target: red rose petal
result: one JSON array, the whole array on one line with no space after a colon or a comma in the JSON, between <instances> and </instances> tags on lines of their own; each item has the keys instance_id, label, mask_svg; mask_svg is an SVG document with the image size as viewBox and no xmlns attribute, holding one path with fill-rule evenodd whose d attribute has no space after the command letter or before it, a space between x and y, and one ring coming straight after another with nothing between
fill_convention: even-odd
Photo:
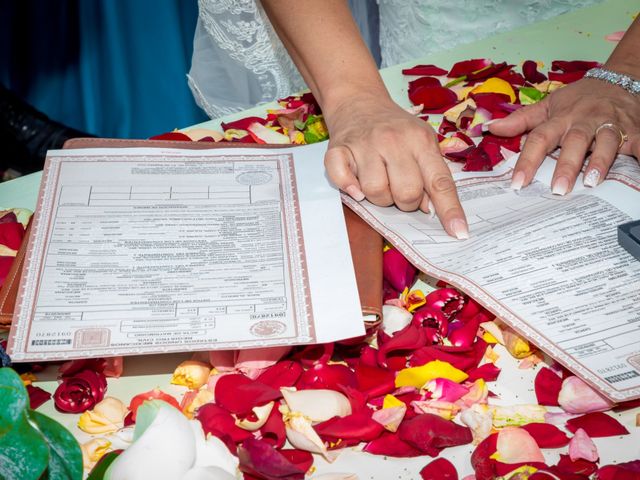
<instances>
[{"instance_id":1,"label":"red rose petal","mask_svg":"<svg viewBox=\"0 0 640 480\"><path fill-rule=\"evenodd\" d=\"M475 71L468 74L466 76L467 85L496 76L504 72L508 72L513 66L506 63L506 62L502 62L498 64L493 64L487 68L480 69L479 71Z\"/></svg>"},{"instance_id":2,"label":"red rose petal","mask_svg":"<svg viewBox=\"0 0 640 480\"><path fill-rule=\"evenodd\" d=\"M582 61L578 60L574 61L570 61L554 60L551 66L551 70L556 71L561 71L566 73L579 72L585 72L591 68L595 68L601 65L599 62L593 61Z\"/></svg>"},{"instance_id":3,"label":"red rose petal","mask_svg":"<svg viewBox=\"0 0 640 480\"><path fill-rule=\"evenodd\" d=\"M379 337L378 362L382 365L387 365L387 354L391 352L402 351L411 351L424 347L427 341L427 337L424 329L413 324L410 324L401 330L394 333L394 335L386 341L382 342L383 332L379 330Z\"/></svg>"},{"instance_id":4,"label":"red rose petal","mask_svg":"<svg viewBox=\"0 0 640 480\"><path fill-rule=\"evenodd\" d=\"M391 248L383 253L383 277L396 291L401 292L405 289L412 286L418 273L416 268L395 248Z\"/></svg>"},{"instance_id":5,"label":"red rose petal","mask_svg":"<svg viewBox=\"0 0 640 480\"><path fill-rule=\"evenodd\" d=\"M501 371L502 370L492 363L485 363L483 365L467 371L468 376L467 381L472 382L480 378L487 382L495 381L498 377Z\"/></svg>"},{"instance_id":6,"label":"red rose petal","mask_svg":"<svg viewBox=\"0 0 640 480\"><path fill-rule=\"evenodd\" d=\"M273 388L260 382L254 381L241 374L222 375L215 385L215 399L218 404L232 413L239 414L247 414L256 406L264 405L270 401L275 400L281 397L280 391Z\"/></svg>"},{"instance_id":7,"label":"red rose petal","mask_svg":"<svg viewBox=\"0 0 640 480\"><path fill-rule=\"evenodd\" d=\"M423 87L440 87L441 85L440 81L433 77L422 77L408 83L408 95L412 96L416 89Z\"/></svg>"},{"instance_id":8,"label":"red rose petal","mask_svg":"<svg viewBox=\"0 0 640 480\"><path fill-rule=\"evenodd\" d=\"M107 385L106 379L103 374L92 370L84 370L72 376L63 378L53 395L55 407L58 411L69 413L81 413L92 408L98 403L103 400Z\"/></svg>"},{"instance_id":9,"label":"red rose petal","mask_svg":"<svg viewBox=\"0 0 640 480\"><path fill-rule=\"evenodd\" d=\"M445 118L443 118L438 129L438 133L445 135L452 132L457 132L457 127L455 123L450 121Z\"/></svg>"},{"instance_id":10,"label":"red rose petal","mask_svg":"<svg viewBox=\"0 0 640 480\"><path fill-rule=\"evenodd\" d=\"M318 344L305 346L303 349L295 353L292 358L299 361L304 367L311 367L318 363L327 363L332 357L335 345L334 343L326 343L324 344Z\"/></svg>"},{"instance_id":11,"label":"red rose petal","mask_svg":"<svg viewBox=\"0 0 640 480\"><path fill-rule=\"evenodd\" d=\"M468 427L459 425L451 421L445 419L437 415L429 414L421 414L409 419L405 419L400 425L398 432L401 439L430 456L436 456L442 448L466 444L471 443L472 439L471 431Z\"/></svg>"},{"instance_id":12,"label":"red rose petal","mask_svg":"<svg viewBox=\"0 0 640 480\"><path fill-rule=\"evenodd\" d=\"M447 75L448 77L452 78L456 78L468 75L491 66L494 63L488 59L473 59L455 63Z\"/></svg>"},{"instance_id":13,"label":"red rose petal","mask_svg":"<svg viewBox=\"0 0 640 480\"><path fill-rule=\"evenodd\" d=\"M181 132L171 131L173 132L168 132L154 136L153 136L148 139L152 140L175 141L192 141L192 139L187 135Z\"/></svg>"},{"instance_id":14,"label":"red rose petal","mask_svg":"<svg viewBox=\"0 0 640 480\"><path fill-rule=\"evenodd\" d=\"M416 75L437 76L441 76L447 74L447 71L432 64L426 65L417 65L413 67L407 69L403 69L402 72L403 75Z\"/></svg>"},{"instance_id":15,"label":"red rose petal","mask_svg":"<svg viewBox=\"0 0 640 480\"><path fill-rule=\"evenodd\" d=\"M0 217L0 223L14 223L19 222L15 213L11 211L9 211Z\"/></svg>"},{"instance_id":16,"label":"red rose petal","mask_svg":"<svg viewBox=\"0 0 640 480\"><path fill-rule=\"evenodd\" d=\"M370 397L375 397L392 392L395 388L395 376L394 372L383 368L374 367L359 363L355 368L358 389L367 393Z\"/></svg>"},{"instance_id":17,"label":"red rose petal","mask_svg":"<svg viewBox=\"0 0 640 480\"><path fill-rule=\"evenodd\" d=\"M601 437L605 437L629 434L629 431L619 422L611 416L602 412L593 412L571 419L566 422L566 428L574 434L578 428L582 428L591 438Z\"/></svg>"},{"instance_id":18,"label":"red rose petal","mask_svg":"<svg viewBox=\"0 0 640 480\"><path fill-rule=\"evenodd\" d=\"M477 354L469 355L474 352L479 344L478 339L472 349L467 348L449 349L438 346L427 346L413 352L409 360L409 365L413 367L424 365L429 362L434 360L438 360L450 363L451 365L460 370L467 371L477 366L484 353L484 350L479 359ZM486 352L486 343L484 343L484 348Z\"/></svg>"},{"instance_id":19,"label":"red rose petal","mask_svg":"<svg viewBox=\"0 0 640 480\"><path fill-rule=\"evenodd\" d=\"M52 395L48 392L39 387L35 386L31 384L27 384L26 388L29 398L30 404L30 408L33 410L37 409L40 406L45 403L50 399Z\"/></svg>"},{"instance_id":20,"label":"red rose petal","mask_svg":"<svg viewBox=\"0 0 640 480\"><path fill-rule=\"evenodd\" d=\"M493 118L499 118L501 114L506 115L509 111L511 105L509 96L501 93L478 93L469 95L475 102L478 108L483 108L490 112Z\"/></svg>"},{"instance_id":21,"label":"red rose petal","mask_svg":"<svg viewBox=\"0 0 640 480\"><path fill-rule=\"evenodd\" d=\"M273 408L266 422L260 430L261 438L276 448L281 448L284 446L286 439L286 430L282 415L279 411L278 407L279 403L276 403Z\"/></svg>"},{"instance_id":22,"label":"red rose petal","mask_svg":"<svg viewBox=\"0 0 640 480\"><path fill-rule=\"evenodd\" d=\"M2 285L10 270L13 263L15 257L11 256L0 256L0 285Z\"/></svg>"},{"instance_id":23,"label":"red rose petal","mask_svg":"<svg viewBox=\"0 0 640 480\"><path fill-rule=\"evenodd\" d=\"M502 137L488 133L484 135L480 145L485 146L489 144L494 144L500 147L505 148L515 153L520 152L521 148L521 143L522 135L518 135L514 137Z\"/></svg>"},{"instance_id":24,"label":"red rose petal","mask_svg":"<svg viewBox=\"0 0 640 480\"><path fill-rule=\"evenodd\" d=\"M279 389L282 387L291 387L296 383L303 371L302 367L298 362L292 361L281 361L266 369L258 376L256 380L275 389Z\"/></svg>"},{"instance_id":25,"label":"red rose petal","mask_svg":"<svg viewBox=\"0 0 640 480\"><path fill-rule=\"evenodd\" d=\"M423 480L458 480L458 475L454 465L448 460L444 458L438 458L425 466L420 472L420 474Z\"/></svg>"},{"instance_id":26,"label":"red rose petal","mask_svg":"<svg viewBox=\"0 0 640 480\"><path fill-rule=\"evenodd\" d=\"M24 236L24 226L20 223L6 222L2 222L0 225L0 245L4 245L11 249L16 250L20 248L21 243Z\"/></svg>"},{"instance_id":27,"label":"red rose petal","mask_svg":"<svg viewBox=\"0 0 640 480\"><path fill-rule=\"evenodd\" d=\"M470 152L467 157L465 164L463 167L463 171L492 171L492 160L489 155L484 149L476 147L477 148L472 148Z\"/></svg>"},{"instance_id":28,"label":"red rose petal","mask_svg":"<svg viewBox=\"0 0 640 480\"><path fill-rule=\"evenodd\" d=\"M546 367L542 367L539 371L536 376L534 383L535 391L538 403L541 405L554 406L559 406L558 397L562 385L563 379L552 370Z\"/></svg>"},{"instance_id":29,"label":"red rose petal","mask_svg":"<svg viewBox=\"0 0 640 480\"><path fill-rule=\"evenodd\" d=\"M526 465L531 466L538 469L543 469L547 468L547 465L537 462L525 462L509 464L495 461L495 470L497 475L501 477L507 475L514 470L521 467Z\"/></svg>"},{"instance_id":30,"label":"red rose petal","mask_svg":"<svg viewBox=\"0 0 640 480\"><path fill-rule=\"evenodd\" d=\"M361 442L368 442L377 438L385 431L383 426L372 419L370 411L365 412L361 412L342 417L334 417L313 427L325 442L339 443L340 447L347 446L356 445Z\"/></svg>"},{"instance_id":31,"label":"red rose petal","mask_svg":"<svg viewBox=\"0 0 640 480\"><path fill-rule=\"evenodd\" d=\"M530 423L520 427L528 432L534 439L540 448L559 448L568 445L570 439L568 438L566 434L554 425L546 423Z\"/></svg>"},{"instance_id":32,"label":"red rose petal","mask_svg":"<svg viewBox=\"0 0 640 480\"><path fill-rule=\"evenodd\" d=\"M471 456L471 464L475 472L476 480L493 480L496 475L496 461L490 458L497 451L497 433L493 433L478 444Z\"/></svg>"},{"instance_id":33,"label":"red rose petal","mask_svg":"<svg viewBox=\"0 0 640 480\"><path fill-rule=\"evenodd\" d=\"M180 410L179 404L176 398L164 392L159 389L154 389L137 395L132 398L128 407L131 413L132 421L135 422L137 410L142 403L147 400L158 399L164 401L169 404Z\"/></svg>"},{"instance_id":34,"label":"red rose petal","mask_svg":"<svg viewBox=\"0 0 640 480\"><path fill-rule=\"evenodd\" d=\"M230 129L247 130L250 125L256 122L262 125L266 124L266 120L263 118L253 116L242 118L228 123L222 122L221 126L224 132Z\"/></svg>"},{"instance_id":35,"label":"red rose petal","mask_svg":"<svg viewBox=\"0 0 640 480\"><path fill-rule=\"evenodd\" d=\"M474 316L472 319L466 322L457 322L459 323L463 323L461 327L456 329L449 333L448 337L450 344L456 347L468 348L473 344L478 332L479 322Z\"/></svg>"},{"instance_id":36,"label":"red rose petal","mask_svg":"<svg viewBox=\"0 0 640 480\"><path fill-rule=\"evenodd\" d=\"M213 435L222 441L232 453L236 453L238 443L253 437L252 432L242 429L235 424L235 418L227 411L213 403L209 403L204 405L197 410L195 418L199 420L206 435Z\"/></svg>"},{"instance_id":37,"label":"red rose petal","mask_svg":"<svg viewBox=\"0 0 640 480\"><path fill-rule=\"evenodd\" d=\"M384 432L381 436L365 445L363 451L375 455L381 455L404 458L422 456L423 453L408 443L403 441L396 433Z\"/></svg>"},{"instance_id":38,"label":"red rose petal","mask_svg":"<svg viewBox=\"0 0 640 480\"><path fill-rule=\"evenodd\" d=\"M549 75L549 80L553 81L557 81L566 84L572 83L583 78L586 71L579 71L563 73L550 71L548 75Z\"/></svg>"},{"instance_id":39,"label":"red rose petal","mask_svg":"<svg viewBox=\"0 0 640 480\"><path fill-rule=\"evenodd\" d=\"M306 472L292 462L268 443L264 441L252 438L248 438L238 448L239 468L241 471L249 474L261 479L270 480L303 480Z\"/></svg>"},{"instance_id":40,"label":"red rose petal","mask_svg":"<svg viewBox=\"0 0 640 480\"><path fill-rule=\"evenodd\" d=\"M601 468L597 471L597 476L598 480L640 480L640 460L634 460L634 461L623 463L616 465L608 465Z\"/></svg>"},{"instance_id":41,"label":"red rose petal","mask_svg":"<svg viewBox=\"0 0 640 480\"><path fill-rule=\"evenodd\" d=\"M423 113L442 113L458 103L458 98L456 93L448 88L444 87L427 87L426 86L417 88L409 94L409 98L414 105L418 105L423 104Z\"/></svg>"},{"instance_id":42,"label":"red rose petal","mask_svg":"<svg viewBox=\"0 0 640 480\"><path fill-rule=\"evenodd\" d=\"M538 71L538 66L536 62L532 60L528 60L523 63L522 68L523 75L527 82L534 83L540 83L548 79L545 75Z\"/></svg>"},{"instance_id":43,"label":"red rose petal","mask_svg":"<svg viewBox=\"0 0 640 480\"><path fill-rule=\"evenodd\" d=\"M580 475L588 477L594 473L598 468L597 464L583 459L572 461L569 455L561 454L560 459L556 466L550 468L551 472L559 472L563 474L569 474Z\"/></svg>"},{"instance_id":44,"label":"red rose petal","mask_svg":"<svg viewBox=\"0 0 640 480\"><path fill-rule=\"evenodd\" d=\"M296 449L282 449L278 451L288 460L293 464L297 466L300 470L307 471L312 467L314 460L313 456L310 452L302 450Z\"/></svg>"}]
</instances>

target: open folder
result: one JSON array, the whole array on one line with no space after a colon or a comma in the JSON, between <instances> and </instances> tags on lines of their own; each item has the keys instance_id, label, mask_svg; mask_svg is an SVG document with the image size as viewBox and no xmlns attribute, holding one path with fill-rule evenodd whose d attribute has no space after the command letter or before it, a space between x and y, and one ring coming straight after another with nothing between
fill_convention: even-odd
<instances>
[{"instance_id":1,"label":"open folder","mask_svg":"<svg viewBox=\"0 0 640 480\"><path fill-rule=\"evenodd\" d=\"M57 188L42 188L33 227L51 230L47 240L33 236L23 247L0 295L6 326L10 310L16 309L8 345L16 360L71 358L81 355L121 355L197 349L231 348L332 341L364 334L361 320L357 329L352 323L351 305L363 305L359 317L369 327L380 321L382 306L382 237L346 208L343 214L338 195L323 178L322 149L309 147L305 158L292 149L230 144L94 139L75 139L66 143L69 154L57 153L60 158L45 168L43 184L57 184ZM84 289L83 256L90 257L95 292L88 303ZM57 303L38 302L39 336L33 332L31 319L35 318L35 297L46 290ZM204 277L189 278L184 265L219 264L225 267L206 270ZM157 235L180 211L183 231ZM135 259L133 267L118 263L109 256L126 254ZM135 222L136 235L122 239L126 220ZM132 292L122 291L112 279L124 275ZM126 340L137 336L145 341L128 351ZM96 266L108 281L95 287ZM70 336L68 325L81 325L86 319L92 328L76 328ZM101 185L98 176L104 173L117 180ZM66 185L56 183L64 161ZM41 211L62 204L65 214ZM86 218L99 211L99 228ZM159 175L176 183L169 187L159 184ZM119 182L118 170L135 176ZM119 304L122 311L119 323L107 326L118 314ZM173 283L163 281L173 274L182 279ZM293 320L284 318L283 310L294 311ZM48 276L38 273L48 268L55 273ZM208 329L207 343L198 333ZM86 249L78 235L88 237ZM56 324L65 326L63 333L57 333ZM164 339L169 348L155 347ZM128 217L118 218L119 211L128 212ZM221 337L222 342L212 337L211 330ZM156 240L148 243L145 231ZM122 252L113 249L126 242ZM160 259L160 274L154 258ZM210 162L214 150L217 163ZM36 266L34 260L47 258ZM103 297L106 306L97 305ZM30 347L36 354L24 353ZM46 284L41 291L40 277Z\"/></svg>"}]
</instances>

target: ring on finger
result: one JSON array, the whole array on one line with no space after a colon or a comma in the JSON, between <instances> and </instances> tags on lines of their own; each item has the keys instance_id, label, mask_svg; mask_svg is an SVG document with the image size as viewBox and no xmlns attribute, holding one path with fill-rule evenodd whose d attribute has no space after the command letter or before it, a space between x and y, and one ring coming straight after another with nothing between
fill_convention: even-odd
<instances>
[{"instance_id":1,"label":"ring on finger","mask_svg":"<svg viewBox=\"0 0 640 480\"><path fill-rule=\"evenodd\" d=\"M604 129L608 129L612 130L618 134L620 139L618 146L618 149L622 147L622 146L628 139L627 135L620 127L615 124L611 122L605 122L598 126L595 131L595 137L597 137L599 132Z\"/></svg>"}]
</instances>

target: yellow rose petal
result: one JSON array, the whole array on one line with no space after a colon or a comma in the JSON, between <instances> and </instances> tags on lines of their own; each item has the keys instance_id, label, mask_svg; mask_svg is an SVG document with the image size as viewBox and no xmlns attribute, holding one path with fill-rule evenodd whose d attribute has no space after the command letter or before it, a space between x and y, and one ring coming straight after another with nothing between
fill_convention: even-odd
<instances>
[{"instance_id":1,"label":"yellow rose petal","mask_svg":"<svg viewBox=\"0 0 640 480\"><path fill-rule=\"evenodd\" d=\"M471 93L477 94L478 93L496 93L503 94L509 96L511 104L516 101L516 96L515 92L510 84L506 81L497 77L493 77L488 79L484 82L473 89Z\"/></svg>"},{"instance_id":2,"label":"yellow rose petal","mask_svg":"<svg viewBox=\"0 0 640 480\"><path fill-rule=\"evenodd\" d=\"M83 460L83 467L88 470L92 469L100 458L109 451L111 450L111 442L104 438L94 438L81 445L81 449Z\"/></svg>"},{"instance_id":3,"label":"yellow rose petal","mask_svg":"<svg viewBox=\"0 0 640 480\"><path fill-rule=\"evenodd\" d=\"M390 394L386 394L384 398L383 403L383 409L398 407L405 406L404 402L403 402L399 400L394 396Z\"/></svg>"},{"instance_id":4,"label":"yellow rose petal","mask_svg":"<svg viewBox=\"0 0 640 480\"><path fill-rule=\"evenodd\" d=\"M464 372L452 366L450 363L437 360L434 360L422 366L416 367L412 367L401 370L395 378L395 387L409 386L413 386L417 388L421 388L429 381L438 378L444 378L459 383L467 379L468 375Z\"/></svg>"},{"instance_id":5,"label":"yellow rose petal","mask_svg":"<svg viewBox=\"0 0 640 480\"><path fill-rule=\"evenodd\" d=\"M202 362L192 360L188 360L181 363L176 369L173 374L171 381L172 384L186 386L190 389L198 389L207 382L211 370L209 366Z\"/></svg>"}]
</instances>

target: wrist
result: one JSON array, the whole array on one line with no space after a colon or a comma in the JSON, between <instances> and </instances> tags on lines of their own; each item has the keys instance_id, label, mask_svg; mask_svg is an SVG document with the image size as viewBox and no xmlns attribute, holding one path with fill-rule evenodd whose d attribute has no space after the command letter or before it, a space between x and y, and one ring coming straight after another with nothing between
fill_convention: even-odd
<instances>
[{"instance_id":1,"label":"wrist","mask_svg":"<svg viewBox=\"0 0 640 480\"><path fill-rule=\"evenodd\" d=\"M349 104L371 101L375 101L382 104L386 102L392 102L391 98L383 82L378 82L355 82L345 81L331 88L327 88L324 93L318 100L323 112L329 117L338 110Z\"/></svg>"},{"instance_id":2,"label":"wrist","mask_svg":"<svg viewBox=\"0 0 640 480\"><path fill-rule=\"evenodd\" d=\"M604 67L600 68L594 68L590 70L585 74L585 78L601 81L617 86L634 95L640 96L640 79L621 72Z\"/></svg>"}]
</instances>

